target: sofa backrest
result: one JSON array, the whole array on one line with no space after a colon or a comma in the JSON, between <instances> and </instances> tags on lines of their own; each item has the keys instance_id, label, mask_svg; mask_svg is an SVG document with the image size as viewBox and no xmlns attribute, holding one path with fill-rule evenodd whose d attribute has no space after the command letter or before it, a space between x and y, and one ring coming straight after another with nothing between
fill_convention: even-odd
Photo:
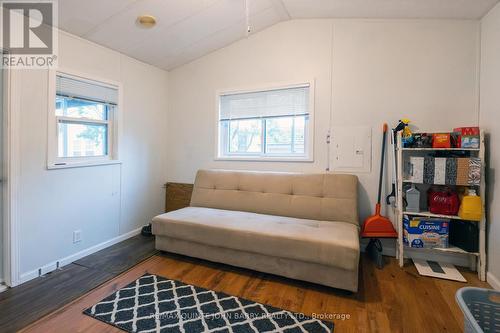
<instances>
[{"instance_id":1,"label":"sofa backrest","mask_svg":"<svg viewBox=\"0 0 500 333\"><path fill-rule=\"evenodd\" d=\"M352 223L358 226L357 191L357 177L352 175L323 173L325 174L318 174L284 173L217 170L199 170L196 177L190 206L242 211L325 221L335 221Z\"/></svg>"}]
</instances>

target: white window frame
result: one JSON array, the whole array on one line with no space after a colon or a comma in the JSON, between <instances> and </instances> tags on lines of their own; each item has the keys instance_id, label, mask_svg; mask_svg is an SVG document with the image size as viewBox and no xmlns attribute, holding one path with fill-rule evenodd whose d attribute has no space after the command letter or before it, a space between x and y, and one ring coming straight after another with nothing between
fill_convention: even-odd
<instances>
[{"instance_id":1,"label":"white window frame","mask_svg":"<svg viewBox=\"0 0 500 333\"><path fill-rule=\"evenodd\" d=\"M241 89L225 89L216 91L215 134L215 156L214 160L219 161L247 161L292 162L314 162L314 131L315 127L314 118L315 84L315 79L301 81L276 83L270 84L264 84L253 87ZM220 102L221 96L231 94L237 94L250 93L293 88L303 87L309 85L309 96L308 107L309 114L308 125L306 128L306 135L305 152L304 156L274 155L255 154L241 155L236 154L232 155L225 155L221 150L221 141Z\"/></svg>"},{"instance_id":2,"label":"white window frame","mask_svg":"<svg viewBox=\"0 0 500 333\"><path fill-rule=\"evenodd\" d=\"M111 81L71 70L63 69L57 70L49 70L48 87L48 130L47 169L57 169L94 166L102 165L117 164L122 163L119 159L119 145L121 130L122 94L122 83ZM118 90L118 104L108 111L108 120L102 120L76 119L72 117L56 116L55 112L56 102L56 77L59 75L93 83L97 82L101 85L109 86ZM58 156L58 122L63 121L74 123L100 123L108 125L107 150L107 155L103 156L61 157Z\"/></svg>"}]
</instances>

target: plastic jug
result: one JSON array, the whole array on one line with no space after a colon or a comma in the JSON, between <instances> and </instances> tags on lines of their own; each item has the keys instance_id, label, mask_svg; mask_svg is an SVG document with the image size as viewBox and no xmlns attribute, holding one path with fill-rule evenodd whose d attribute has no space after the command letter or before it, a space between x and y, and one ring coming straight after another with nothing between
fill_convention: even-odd
<instances>
[{"instance_id":1,"label":"plastic jug","mask_svg":"<svg viewBox=\"0 0 500 333\"><path fill-rule=\"evenodd\" d=\"M428 192L428 203L429 211L434 214L451 215L455 215L459 212L460 202L458 194L454 191L447 187L431 187Z\"/></svg>"},{"instance_id":2,"label":"plastic jug","mask_svg":"<svg viewBox=\"0 0 500 333\"><path fill-rule=\"evenodd\" d=\"M465 220L480 221L482 217L482 204L481 199L476 193L474 189L468 189L468 195L463 196L460 208L458 213L459 217Z\"/></svg>"},{"instance_id":3,"label":"plastic jug","mask_svg":"<svg viewBox=\"0 0 500 333\"><path fill-rule=\"evenodd\" d=\"M407 204L406 211L416 213L420 212L420 192L415 186L415 184L412 184L412 187L406 191L406 198Z\"/></svg>"}]
</instances>

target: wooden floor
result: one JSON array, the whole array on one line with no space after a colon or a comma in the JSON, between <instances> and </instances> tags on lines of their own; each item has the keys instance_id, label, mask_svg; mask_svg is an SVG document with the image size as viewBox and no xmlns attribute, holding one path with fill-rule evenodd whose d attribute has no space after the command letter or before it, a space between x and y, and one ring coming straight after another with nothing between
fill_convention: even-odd
<instances>
[{"instance_id":1,"label":"wooden floor","mask_svg":"<svg viewBox=\"0 0 500 333\"><path fill-rule=\"evenodd\" d=\"M137 264L157 253L154 247L154 238L138 235L103 250L90 255L51 273L28 282L18 287L12 288L0 294L0 333L14 332L22 328L67 304Z\"/></svg>"},{"instance_id":2,"label":"wooden floor","mask_svg":"<svg viewBox=\"0 0 500 333\"><path fill-rule=\"evenodd\" d=\"M22 332L121 332L115 328L82 314L83 310L146 273L151 273L207 288L308 315L319 314L349 316L344 320L334 320L336 332L461 332L463 328L462 321L463 317L455 301L455 291L467 284L429 278L419 276L412 264L408 263L404 269L400 269L394 259L390 259L383 270L376 269L372 263L365 258L361 259L360 288L358 293L352 294L347 292L228 266L216 264L190 258L162 253L155 255L89 293L45 317L28 327ZM462 272L471 285L487 287L487 284L479 281L475 273L467 271Z\"/></svg>"}]
</instances>

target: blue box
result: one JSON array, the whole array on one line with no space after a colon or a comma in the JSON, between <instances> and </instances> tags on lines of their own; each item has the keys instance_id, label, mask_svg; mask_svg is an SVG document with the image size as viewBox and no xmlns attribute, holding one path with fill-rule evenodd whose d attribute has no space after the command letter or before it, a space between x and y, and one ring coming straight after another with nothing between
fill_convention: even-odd
<instances>
[{"instance_id":1,"label":"blue box","mask_svg":"<svg viewBox=\"0 0 500 333\"><path fill-rule=\"evenodd\" d=\"M405 245L414 248L448 248L449 228L450 220L446 219L422 218L409 218L406 214L403 219L403 241Z\"/></svg>"}]
</instances>

